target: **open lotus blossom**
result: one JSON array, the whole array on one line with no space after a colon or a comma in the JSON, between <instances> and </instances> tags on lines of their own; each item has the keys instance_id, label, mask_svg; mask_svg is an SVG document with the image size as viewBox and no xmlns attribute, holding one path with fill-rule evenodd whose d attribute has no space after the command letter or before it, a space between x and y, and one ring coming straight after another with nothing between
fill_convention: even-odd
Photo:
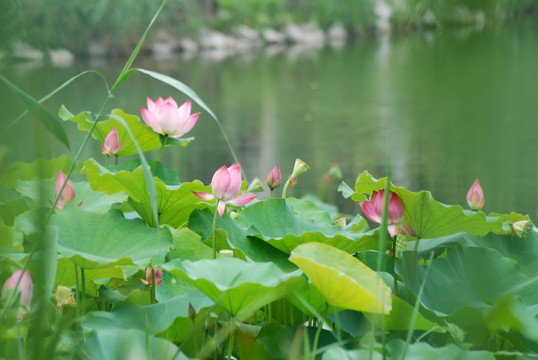
<instances>
[{"instance_id":1,"label":"open lotus blossom","mask_svg":"<svg viewBox=\"0 0 538 360\"><path fill-rule=\"evenodd\" d=\"M32 301L33 293L33 281L31 276L29 272L27 271L22 274L22 270L16 270L5 282L2 289L2 298L6 299L10 297L9 292L14 290L20 294L19 301L19 309L18 322L22 321L25 313L29 310ZM17 282L19 283L17 287Z\"/></svg>"},{"instance_id":2,"label":"open lotus blossom","mask_svg":"<svg viewBox=\"0 0 538 360\"><path fill-rule=\"evenodd\" d=\"M164 100L160 97L154 102L148 97L147 102L148 109L140 107L142 117L146 124L150 126L157 133L174 138L179 138L191 130L197 122L200 113L191 114L191 101L186 101L179 109L174 99L170 96L168 99Z\"/></svg>"},{"instance_id":3,"label":"open lotus blossom","mask_svg":"<svg viewBox=\"0 0 538 360\"><path fill-rule=\"evenodd\" d=\"M61 194L58 202L56 205L56 209L61 210L66 204L74 202L75 198L75 191L74 187L71 182L72 181L68 181L64 188ZM58 174L55 186L55 197L57 197L66 179L66 175L60 170ZM79 206L83 203L81 202L76 206ZM50 203L53 204L53 202L49 200Z\"/></svg>"},{"instance_id":4,"label":"open lotus blossom","mask_svg":"<svg viewBox=\"0 0 538 360\"><path fill-rule=\"evenodd\" d=\"M388 225L388 231L391 236L395 236L398 232L396 225L398 224L403 220L405 208L403 203L399 196L395 192L390 192L389 196L387 217ZM372 221L377 223L381 223L384 203L384 190L380 190L373 192L369 201L365 201L360 203L361 208L365 215Z\"/></svg>"},{"instance_id":5,"label":"open lotus blossom","mask_svg":"<svg viewBox=\"0 0 538 360\"><path fill-rule=\"evenodd\" d=\"M103 154L111 156L117 154L120 150L123 144L124 143L119 143L119 137L117 131L118 130L114 127L109 133L105 139L105 141L103 145L102 146L102 150Z\"/></svg>"},{"instance_id":6,"label":"open lotus blossom","mask_svg":"<svg viewBox=\"0 0 538 360\"><path fill-rule=\"evenodd\" d=\"M146 279L140 279L141 282L150 287L152 287L152 268L148 267L146 269ZM160 285L162 282L162 269L155 269L155 281L156 285Z\"/></svg>"},{"instance_id":7,"label":"open lotus blossom","mask_svg":"<svg viewBox=\"0 0 538 360\"><path fill-rule=\"evenodd\" d=\"M268 175L266 182L270 189L273 190L281 185L282 177L280 169L278 163L271 171Z\"/></svg>"},{"instance_id":8,"label":"open lotus blossom","mask_svg":"<svg viewBox=\"0 0 538 360\"><path fill-rule=\"evenodd\" d=\"M235 206L242 206L248 203L254 199L257 195L248 194L238 195L240 190L242 181L240 167L238 163L235 163L227 168L223 166L214 173L211 184L213 194L202 192L193 192L195 195L204 200L211 200L217 197L218 201L217 209L219 216L223 216L227 204Z\"/></svg>"},{"instance_id":9,"label":"open lotus blossom","mask_svg":"<svg viewBox=\"0 0 538 360\"><path fill-rule=\"evenodd\" d=\"M472 210L477 210L481 209L484 205L485 201L483 193L483 191L479 182L477 178L475 181L468 191L466 199L469 206Z\"/></svg>"}]
</instances>

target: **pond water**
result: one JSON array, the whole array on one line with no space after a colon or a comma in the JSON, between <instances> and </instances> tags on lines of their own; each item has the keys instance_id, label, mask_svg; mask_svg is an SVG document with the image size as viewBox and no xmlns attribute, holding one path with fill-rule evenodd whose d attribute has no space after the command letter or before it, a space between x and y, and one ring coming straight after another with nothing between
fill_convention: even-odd
<instances>
[{"instance_id":1,"label":"pond water","mask_svg":"<svg viewBox=\"0 0 538 360\"><path fill-rule=\"evenodd\" d=\"M427 188L440 202L465 205L466 192L475 179L479 179L486 194L485 212L517 212L529 214L535 221L538 201L538 22L529 21L479 30L449 29L433 33L417 33L391 37L363 38L351 45L336 49L328 47L316 50L292 49L266 49L217 61L211 56L157 60L150 58L138 58L135 66L168 74L182 81L195 90L220 119L248 178L259 177L263 181L275 163L280 164L284 177L291 172L295 158L303 159L312 168L287 195L300 196L308 192L318 193L323 176L332 165L341 166L346 183L353 185L358 174L366 169L376 177L385 177L387 161L390 157L394 184L416 191ZM168 166L177 170L182 182L198 178L207 184L218 167L232 164L232 157L214 120L204 112L191 134L197 139L186 148L166 149L162 158ZM0 72L31 95L40 98L77 73L89 68L101 70L112 83L124 64L118 60L87 60L66 68L56 68L30 62L1 67ZM16 150L16 158L29 161L37 156L58 156L66 150L29 118L25 118L13 129L3 132L2 141ZM172 95L179 103L187 99L174 89L141 74L135 74L119 89L108 110L118 107L137 115L146 98ZM87 74L45 104L55 114L62 103L75 113L85 110L97 111L106 94L102 79ZM24 109L17 99L1 84L0 89L3 129ZM356 204L341 197L335 181L325 189L324 198L347 213L357 213ZM105 162L98 143L93 141L84 154ZM82 137L72 124L66 124L75 148Z\"/></svg>"}]
</instances>

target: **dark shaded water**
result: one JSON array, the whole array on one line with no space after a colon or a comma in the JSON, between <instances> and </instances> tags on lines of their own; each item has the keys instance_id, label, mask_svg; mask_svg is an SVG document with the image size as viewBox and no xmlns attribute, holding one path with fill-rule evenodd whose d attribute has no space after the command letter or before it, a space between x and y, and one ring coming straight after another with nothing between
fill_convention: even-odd
<instances>
[{"instance_id":1,"label":"dark shaded water","mask_svg":"<svg viewBox=\"0 0 538 360\"><path fill-rule=\"evenodd\" d=\"M340 165L348 184L352 185L360 172L367 170L377 177L385 177L387 160L391 158L393 183L414 190L429 189L439 201L464 205L466 192L477 177L482 184L486 199L485 212L527 212L535 220L538 201L538 22L524 22L476 31L448 29L438 33L414 34L389 38L363 39L349 47L302 52L284 51L269 56L267 51L215 61L208 57L168 60L138 59L136 66L168 74L192 87L219 117L250 180L257 175L263 180L274 165L279 163L285 175L290 174L295 157L301 158L312 167L312 171L300 178L297 187L288 192L291 197L318 190L321 179L331 165ZM163 160L178 171L183 182L197 178L208 184L216 168L233 162L214 120L203 114L191 134L197 139L186 148L165 150ZM62 68L25 63L0 68L5 76L38 99L75 74L88 68L95 68L105 73L112 83L124 64L120 61L93 61ZM139 115L138 106L145 106L145 97L171 96L182 102L187 99L175 90L141 74L136 74L117 91L111 106ZM63 148L34 124L30 118L24 118L15 130L3 131L3 142L16 149L17 159L28 160L36 157L37 144L45 144L47 151L40 150L40 156L56 156L64 152ZM88 74L45 104L54 114L63 102L73 113L85 110L97 111L106 94L101 79ZM23 110L22 105L0 84L3 128ZM355 204L337 194L335 182L324 197L349 213L356 212ZM105 162L98 143L92 142L85 154ZM76 146L82 138L71 124L66 124Z\"/></svg>"}]
</instances>

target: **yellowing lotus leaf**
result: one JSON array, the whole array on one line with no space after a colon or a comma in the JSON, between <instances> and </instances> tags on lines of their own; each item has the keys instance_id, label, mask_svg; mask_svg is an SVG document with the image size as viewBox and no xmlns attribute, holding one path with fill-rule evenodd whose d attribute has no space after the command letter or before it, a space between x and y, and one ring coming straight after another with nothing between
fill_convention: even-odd
<instances>
[{"instance_id":1,"label":"yellowing lotus leaf","mask_svg":"<svg viewBox=\"0 0 538 360\"><path fill-rule=\"evenodd\" d=\"M321 243L313 242L299 245L291 252L290 261L296 264L308 277L312 283L321 293L329 305L342 308L373 313L383 313L388 314L392 308L392 302L390 290L381 278L372 270L354 257L343 251L331 246Z\"/></svg>"}]
</instances>

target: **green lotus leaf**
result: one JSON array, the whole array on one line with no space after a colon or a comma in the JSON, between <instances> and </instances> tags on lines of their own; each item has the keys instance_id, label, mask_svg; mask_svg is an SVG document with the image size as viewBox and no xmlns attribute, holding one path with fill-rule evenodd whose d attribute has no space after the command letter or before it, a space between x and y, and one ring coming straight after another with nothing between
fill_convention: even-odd
<instances>
[{"instance_id":1,"label":"green lotus leaf","mask_svg":"<svg viewBox=\"0 0 538 360\"><path fill-rule=\"evenodd\" d=\"M146 159L150 169L152 175L159 178L168 185L180 185L177 172L171 169L166 168L163 162ZM118 172L124 170L128 171L132 171L141 166L140 158L135 158L117 165L109 165L108 168L111 172Z\"/></svg>"},{"instance_id":2,"label":"green lotus leaf","mask_svg":"<svg viewBox=\"0 0 538 360\"><path fill-rule=\"evenodd\" d=\"M367 313L365 314L366 318L378 328L384 328L387 330L409 330L414 309L413 306L396 296L392 294L392 309L389 315L385 315L383 320L380 314L371 314ZM431 330L437 332L442 332L443 330L439 325L427 319L419 312L415 321L414 330Z\"/></svg>"},{"instance_id":3,"label":"green lotus leaf","mask_svg":"<svg viewBox=\"0 0 538 360\"><path fill-rule=\"evenodd\" d=\"M343 229L333 223L328 213L318 208L311 202L307 200L272 198L254 204L246 208L237 216L236 221L245 226L249 226L248 234L263 239L276 248L288 254L298 245L311 242L319 242L333 246L350 253L371 249L377 249L377 237L369 233L363 233L350 230L350 227Z\"/></svg>"},{"instance_id":4,"label":"green lotus leaf","mask_svg":"<svg viewBox=\"0 0 538 360\"><path fill-rule=\"evenodd\" d=\"M119 117L123 119L129 127L143 152L161 148L160 136L153 131L151 127L141 122L137 116L124 113L121 109L114 109L111 114ZM127 131L121 122L111 117L106 120L99 122L92 133L92 137L103 144L107 135L115 127L118 133L119 142L123 144L120 150L117 154L119 156L135 155L138 153L135 145ZM65 121L71 121L78 124L78 129L84 131L88 131L92 128L93 120L90 113L86 111L74 116L63 105L59 112L59 116Z\"/></svg>"},{"instance_id":5,"label":"green lotus leaf","mask_svg":"<svg viewBox=\"0 0 538 360\"><path fill-rule=\"evenodd\" d=\"M518 295L509 294L502 297L485 316L485 320L490 330L495 331L500 330L505 331L508 329L519 332L525 337L538 344L538 312L537 305L538 303L535 298L532 304L525 304L524 300ZM538 285L538 277L528 283L531 284L535 293Z\"/></svg>"},{"instance_id":6,"label":"green lotus leaf","mask_svg":"<svg viewBox=\"0 0 538 360\"><path fill-rule=\"evenodd\" d=\"M119 193L108 195L104 192L97 192L93 191L88 182L72 182L76 194L75 201L76 204L81 203L80 207L86 211L91 212L103 213L108 211L115 204L127 201L127 193ZM17 181L16 190L22 195L31 198L38 207L51 207L50 201L54 201L54 197L56 177L46 180L35 179L31 181Z\"/></svg>"},{"instance_id":7,"label":"green lotus leaf","mask_svg":"<svg viewBox=\"0 0 538 360\"><path fill-rule=\"evenodd\" d=\"M345 349L341 347L333 346L323 353L321 360L352 360L363 359L382 360L384 355L376 351L371 351L367 349L359 349L353 350Z\"/></svg>"},{"instance_id":8,"label":"green lotus leaf","mask_svg":"<svg viewBox=\"0 0 538 360\"><path fill-rule=\"evenodd\" d=\"M187 228L180 228L172 232L174 248L167 256L168 261L178 258L182 260L186 260L195 261L205 259L211 259L213 255L212 252L212 248L204 244L200 241L201 237L193 231Z\"/></svg>"},{"instance_id":9,"label":"green lotus leaf","mask_svg":"<svg viewBox=\"0 0 538 360\"><path fill-rule=\"evenodd\" d=\"M15 200L6 201L0 204L0 217L3 221L1 222L4 224L13 225L15 218L29 209L28 205L24 199L19 198Z\"/></svg>"},{"instance_id":10,"label":"green lotus leaf","mask_svg":"<svg viewBox=\"0 0 538 360\"><path fill-rule=\"evenodd\" d=\"M288 261L288 255L265 242L257 237L247 235L247 225L244 225L232 218L229 214L225 213L222 217L217 217L216 228L224 230L227 234L226 240L231 248L238 248L250 259L257 262L271 262L276 265L282 270L286 272L297 270L296 266ZM214 213L209 207L201 210L195 209L191 214L188 221L189 229L201 235L204 242L209 241L213 226Z\"/></svg>"},{"instance_id":11,"label":"green lotus leaf","mask_svg":"<svg viewBox=\"0 0 538 360\"><path fill-rule=\"evenodd\" d=\"M138 167L132 171L121 171L117 173L113 173L103 167L94 160L91 159L86 161L82 170L83 174L87 175L87 179L94 191L103 191L108 194L112 194L122 192L126 192L129 196L129 203L150 226L155 226L149 195L146 188L142 166ZM157 193L157 208L160 216L159 221L160 224L167 224L176 228L186 224L190 214L196 207L205 206L200 204L200 199L192 193L196 191L206 192L210 191L209 186L204 186L200 181L186 182L178 186L167 186L161 179L154 177Z\"/></svg>"},{"instance_id":12,"label":"green lotus leaf","mask_svg":"<svg viewBox=\"0 0 538 360\"><path fill-rule=\"evenodd\" d=\"M494 360L496 359L493 353L486 351L472 351L464 350L453 344L435 348L426 343L420 342L418 343L410 344L405 354L405 360L436 360L440 359L447 360L459 360L463 359L468 360ZM387 346L392 359L401 359L404 355L405 341L399 339L395 339L388 343Z\"/></svg>"},{"instance_id":13,"label":"green lotus leaf","mask_svg":"<svg viewBox=\"0 0 538 360\"><path fill-rule=\"evenodd\" d=\"M482 312L489 311L494 303L500 299L504 294L510 293L519 294L515 289L519 286L529 281L530 277L523 273L517 261L503 256L498 251L488 248L466 247L456 247L449 250L446 257L434 259L431 263L427 278L425 267L417 266L415 253L407 250L397 262L395 269L410 290L417 294L422 283L425 282L424 291L421 301L425 307L434 311L441 316L451 314L461 307L467 306L475 308Z\"/></svg>"},{"instance_id":14,"label":"green lotus leaf","mask_svg":"<svg viewBox=\"0 0 538 360\"><path fill-rule=\"evenodd\" d=\"M302 270L321 293L329 305L359 311L388 314L392 308L392 302L390 290L385 283L376 273L354 257L341 250L326 244L313 242L297 246L291 253L290 261L294 263Z\"/></svg>"},{"instance_id":15,"label":"green lotus leaf","mask_svg":"<svg viewBox=\"0 0 538 360\"><path fill-rule=\"evenodd\" d=\"M188 314L189 303L197 313L203 308L210 307L215 303L198 290L194 289L185 294L171 298L155 304L143 306L139 306L132 303L123 303L114 308L111 312L97 311L89 313L81 324L83 330L87 332L92 330L99 329L115 328L119 330L135 329L147 331L151 335L155 335L168 329L177 317L188 318Z\"/></svg>"},{"instance_id":16,"label":"green lotus leaf","mask_svg":"<svg viewBox=\"0 0 538 360\"><path fill-rule=\"evenodd\" d=\"M91 331L85 335L82 350L86 357L93 359L132 359L139 358L146 359L189 360L186 356L178 350L177 346L171 342L162 338L148 336L145 330L135 329L125 329L111 328L104 328Z\"/></svg>"},{"instance_id":17,"label":"green lotus leaf","mask_svg":"<svg viewBox=\"0 0 538 360\"><path fill-rule=\"evenodd\" d=\"M17 162L10 165L0 174L0 182L9 188L14 188L18 180L31 180L37 177L46 179L47 178L56 177L60 169L66 174L72 164L72 160L66 155L62 155L59 157L51 160L41 159L37 159L31 163Z\"/></svg>"},{"instance_id":18,"label":"green lotus leaf","mask_svg":"<svg viewBox=\"0 0 538 360\"><path fill-rule=\"evenodd\" d=\"M530 276L536 276L538 273L538 261L535 260L538 258L538 234L535 232L530 234L524 242L516 236L508 235L501 235L489 234L482 237L472 236L463 232L451 235L419 242L418 251L421 257L428 257L429 253L433 250L439 253L448 248L452 248L456 246L484 248L488 248L495 249L504 256L516 260L519 264L521 271ZM410 244L407 249L412 250L414 244Z\"/></svg>"},{"instance_id":19,"label":"green lotus leaf","mask_svg":"<svg viewBox=\"0 0 538 360\"><path fill-rule=\"evenodd\" d=\"M123 278L124 276L123 269L119 266L112 266L110 267L106 267L94 269L85 269L85 285L86 293L92 296L97 296L98 294L100 285L95 282L95 280L100 280L112 278ZM72 261L66 258L59 258L57 264L57 270L54 285L54 289L59 285L61 285L72 288L76 287L76 275Z\"/></svg>"},{"instance_id":20,"label":"green lotus leaf","mask_svg":"<svg viewBox=\"0 0 538 360\"><path fill-rule=\"evenodd\" d=\"M126 220L120 211L111 211L105 214L89 213L72 204L70 204L60 211L56 212L51 218L51 223L57 226L59 230L58 249L60 254L70 259L79 266L86 269L95 269L128 264L135 264L141 268L145 267L152 261L154 265L163 262L165 256L172 244L172 238L170 232L167 228L157 229L146 226L140 219Z\"/></svg>"},{"instance_id":21,"label":"green lotus leaf","mask_svg":"<svg viewBox=\"0 0 538 360\"><path fill-rule=\"evenodd\" d=\"M434 238L448 235L463 231L467 232L472 235L483 236L489 232L500 233L503 231L503 219L498 217L488 217L481 211L476 211L464 210L460 205L446 205L436 201L429 191L412 192L402 187L391 187L391 191L395 192L402 200L405 206L405 211L403 223L411 229L418 238ZM350 197L355 201L361 202L366 200L365 194L372 194L373 191L377 191L385 188L387 178L376 179L366 171L358 176L355 186L355 193Z\"/></svg>"},{"instance_id":22,"label":"green lotus leaf","mask_svg":"<svg viewBox=\"0 0 538 360\"><path fill-rule=\"evenodd\" d=\"M162 268L190 282L214 301L222 308L235 316L247 316L261 307L287 295L291 289L299 289L306 285L304 278L299 270L289 273L285 273L272 263L250 263L234 258L218 258L210 260L202 260L194 262L186 261L181 263L176 261L164 264Z\"/></svg>"},{"instance_id":23,"label":"green lotus leaf","mask_svg":"<svg viewBox=\"0 0 538 360\"><path fill-rule=\"evenodd\" d=\"M23 247L23 237L21 232L14 228L10 226L4 224L0 224L0 248L8 248L13 250L17 250L19 252L23 252L24 248Z\"/></svg>"}]
</instances>

